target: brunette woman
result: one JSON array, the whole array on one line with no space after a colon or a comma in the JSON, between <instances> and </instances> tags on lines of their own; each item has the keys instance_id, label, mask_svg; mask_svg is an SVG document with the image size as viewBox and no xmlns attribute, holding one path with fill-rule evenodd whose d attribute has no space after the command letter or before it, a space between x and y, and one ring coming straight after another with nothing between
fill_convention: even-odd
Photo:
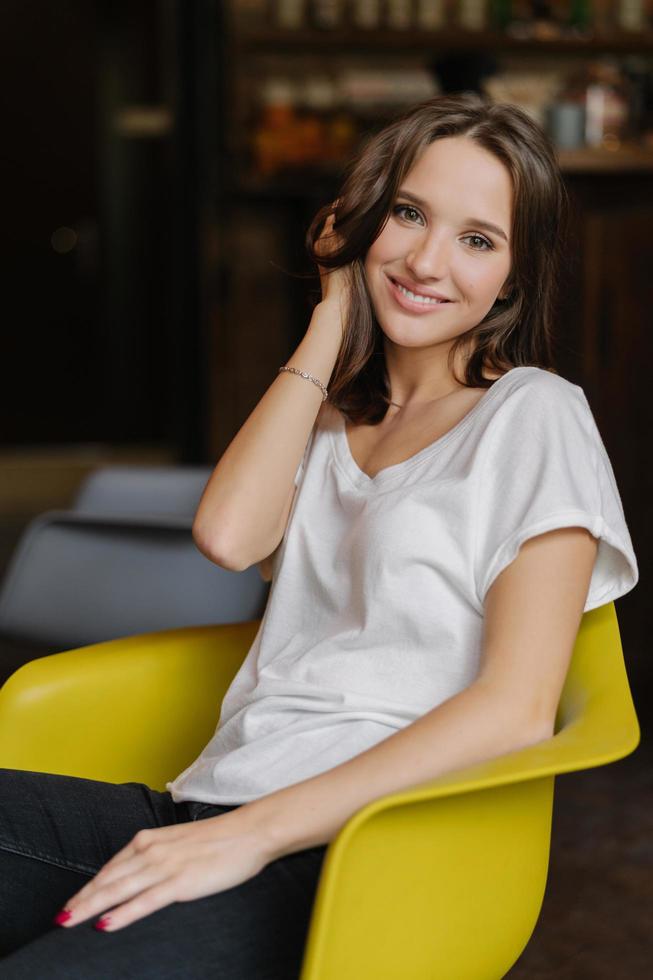
<instances>
[{"instance_id":1,"label":"brunette woman","mask_svg":"<svg viewBox=\"0 0 653 980\"><path fill-rule=\"evenodd\" d=\"M320 210L308 233L308 246L321 271L322 294L303 338L220 459L205 489L193 527L198 549L222 567L240 571L257 562L272 586L260 629L222 704L216 733L198 758L160 793L136 782L122 785L12 770L0 773L0 932L3 978L201 978L287 980L298 975L325 848L353 814L374 799L548 738L583 612L622 596L638 583L638 568L611 465L582 388L556 373L552 348L556 285L567 200L552 145L536 123L521 109L471 96L442 96L418 106L368 140L348 170L335 203Z\"/></svg>"}]
</instances>

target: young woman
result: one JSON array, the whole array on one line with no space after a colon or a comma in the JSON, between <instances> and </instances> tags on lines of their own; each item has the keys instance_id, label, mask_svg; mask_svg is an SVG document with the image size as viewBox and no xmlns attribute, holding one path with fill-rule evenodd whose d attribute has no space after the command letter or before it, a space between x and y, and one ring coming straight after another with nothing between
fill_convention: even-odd
<instances>
[{"instance_id":1,"label":"young woman","mask_svg":"<svg viewBox=\"0 0 653 980\"><path fill-rule=\"evenodd\" d=\"M160 793L135 782L119 785L5 769L0 786L0 934L4 979L41 976L74 978L155 977L289 978L298 974L325 847L355 812L374 799L549 737L582 613L631 591L638 581L638 568L612 469L583 390L553 371L551 345L557 267L566 198L552 147L537 125L518 108L462 96L436 98L414 109L370 139L350 166L334 206L322 209L308 233L308 247L321 270L322 294L304 338L218 462L202 497L193 528L198 548L216 563L237 571L258 562L272 588L259 632L222 705L217 731L198 759Z\"/></svg>"}]
</instances>

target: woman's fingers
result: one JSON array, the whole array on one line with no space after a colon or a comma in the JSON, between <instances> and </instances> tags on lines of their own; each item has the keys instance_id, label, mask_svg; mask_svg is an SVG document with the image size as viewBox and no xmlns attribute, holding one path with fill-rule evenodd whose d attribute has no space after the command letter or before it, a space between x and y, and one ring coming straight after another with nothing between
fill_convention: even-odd
<instances>
[{"instance_id":1,"label":"woman's fingers","mask_svg":"<svg viewBox=\"0 0 653 980\"><path fill-rule=\"evenodd\" d=\"M128 876L136 874L143 866L143 860L141 856L135 855L130 858L126 858L110 867L106 866L70 900L66 907L76 913L99 894L104 892L115 883ZM74 918L80 918L77 914Z\"/></svg>"},{"instance_id":2,"label":"woman's fingers","mask_svg":"<svg viewBox=\"0 0 653 980\"><path fill-rule=\"evenodd\" d=\"M319 256L322 257L326 256L331 252L330 241L336 235L333 229L334 217L331 213L327 218L323 229L316 244L316 250Z\"/></svg>"},{"instance_id":3,"label":"woman's fingers","mask_svg":"<svg viewBox=\"0 0 653 980\"><path fill-rule=\"evenodd\" d=\"M87 893L83 898L67 903L66 907L72 914L63 925L67 927L73 927L93 917L103 914L112 914L107 911L123 907L123 903L137 896L168 877L169 871L163 863L158 864L150 860L145 862L141 859L126 863L125 871L116 878L97 883L95 889Z\"/></svg>"},{"instance_id":4,"label":"woman's fingers","mask_svg":"<svg viewBox=\"0 0 653 980\"><path fill-rule=\"evenodd\" d=\"M110 932L125 927L138 920L176 901L174 880L169 879L140 892L135 898L115 908L110 909L102 918L102 931Z\"/></svg>"},{"instance_id":5,"label":"woman's fingers","mask_svg":"<svg viewBox=\"0 0 653 980\"><path fill-rule=\"evenodd\" d=\"M66 905L66 910L72 911L78 907L93 894L117 873L120 874L120 870L126 862L127 855L125 854L126 848L119 852L106 864L96 874L92 879L70 898Z\"/></svg>"},{"instance_id":6,"label":"woman's fingers","mask_svg":"<svg viewBox=\"0 0 653 980\"><path fill-rule=\"evenodd\" d=\"M334 228L335 222L335 210L339 202L337 199L332 205L333 209L328 215L326 219L321 233L316 244L316 251L322 256L330 254L334 247L340 244L341 240Z\"/></svg>"},{"instance_id":7,"label":"woman's fingers","mask_svg":"<svg viewBox=\"0 0 653 980\"><path fill-rule=\"evenodd\" d=\"M171 827L146 829L139 831L131 841L111 858L90 881L71 897L65 908L72 913L65 924L70 927L94 914L94 909L88 913L85 911L100 893L104 894L107 887L119 879L136 873L143 864L143 857L149 849L164 841L171 845L183 835L182 828ZM103 908L107 906L107 899ZM162 829L166 834L162 835Z\"/></svg>"},{"instance_id":8,"label":"woman's fingers","mask_svg":"<svg viewBox=\"0 0 653 980\"><path fill-rule=\"evenodd\" d=\"M334 297L339 300L345 290L345 282L341 268L329 269L318 263L318 269L320 277L322 301ZM333 210L327 217L322 231L315 247L317 253L321 258L330 256L342 243L342 238L335 230L335 213ZM336 200L334 207L338 204Z\"/></svg>"}]
</instances>

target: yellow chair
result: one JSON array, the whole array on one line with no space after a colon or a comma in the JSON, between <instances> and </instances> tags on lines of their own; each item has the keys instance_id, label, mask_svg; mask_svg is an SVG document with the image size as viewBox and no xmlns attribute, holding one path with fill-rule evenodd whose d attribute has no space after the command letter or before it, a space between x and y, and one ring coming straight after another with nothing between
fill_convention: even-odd
<instances>
[{"instance_id":1,"label":"yellow chair","mask_svg":"<svg viewBox=\"0 0 653 980\"><path fill-rule=\"evenodd\" d=\"M639 727L628 683L613 602L584 614L551 739L371 802L353 815L328 847L316 896L300 979L309 980L499 980L516 961L531 937L541 908L548 868L555 774L603 765L629 755L639 743ZM139 781L160 790L198 755L216 728L219 703L256 635L258 621L218 626L186 628L122 638L37 659L18 668L0 691L0 766L60 773L116 782Z\"/></svg>"}]
</instances>

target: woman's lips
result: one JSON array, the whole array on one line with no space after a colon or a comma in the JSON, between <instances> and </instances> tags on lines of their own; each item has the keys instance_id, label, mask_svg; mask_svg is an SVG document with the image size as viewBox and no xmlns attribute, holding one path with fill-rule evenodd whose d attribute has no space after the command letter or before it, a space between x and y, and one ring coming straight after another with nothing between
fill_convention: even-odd
<instances>
[{"instance_id":1,"label":"woman's lips","mask_svg":"<svg viewBox=\"0 0 653 980\"><path fill-rule=\"evenodd\" d=\"M391 294L396 303L403 309L419 314L430 313L441 310L450 304L450 301L440 302L423 302L411 299L402 292L398 285L391 278L386 275L385 277Z\"/></svg>"}]
</instances>

